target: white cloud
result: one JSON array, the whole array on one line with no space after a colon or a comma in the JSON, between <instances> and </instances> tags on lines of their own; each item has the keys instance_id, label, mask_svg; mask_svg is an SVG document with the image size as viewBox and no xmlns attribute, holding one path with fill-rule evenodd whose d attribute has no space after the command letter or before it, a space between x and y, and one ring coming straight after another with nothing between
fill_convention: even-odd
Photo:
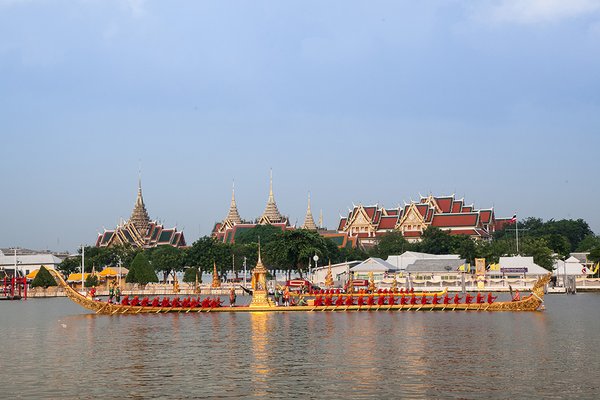
<instances>
[{"instance_id":1,"label":"white cloud","mask_svg":"<svg viewBox=\"0 0 600 400\"><path fill-rule=\"evenodd\" d=\"M484 5L477 8L476 14L484 19L502 23L510 23L529 24L557 22L566 19L574 18L594 13L600 11L600 1L596 0L503 0L500 2L488 2Z\"/></svg>"}]
</instances>

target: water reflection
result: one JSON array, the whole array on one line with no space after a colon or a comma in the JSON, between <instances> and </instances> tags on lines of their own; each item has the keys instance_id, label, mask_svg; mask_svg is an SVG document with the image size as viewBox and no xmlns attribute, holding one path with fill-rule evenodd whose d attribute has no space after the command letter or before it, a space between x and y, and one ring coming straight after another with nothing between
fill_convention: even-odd
<instances>
[{"instance_id":1,"label":"water reflection","mask_svg":"<svg viewBox=\"0 0 600 400\"><path fill-rule=\"evenodd\" d=\"M250 313L251 329L252 359L251 368L253 394L259 397L266 397L268 394L268 382L271 371L269 367L268 340L269 329L268 328L268 321L273 314L263 313Z\"/></svg>"}]
</instances>

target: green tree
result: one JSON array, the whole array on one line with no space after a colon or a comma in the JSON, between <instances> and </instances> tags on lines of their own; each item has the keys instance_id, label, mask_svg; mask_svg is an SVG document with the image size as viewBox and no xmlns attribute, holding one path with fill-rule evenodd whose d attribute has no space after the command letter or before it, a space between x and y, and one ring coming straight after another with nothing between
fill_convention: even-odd
<instances>
[{"instance_id":1,"label":"green tree","mask_svg":"<svg viewBox=\"0 0 600 400\"><path fill-rule=\"evenodd\" d=\"M235 243L239 244L243 244L258 243L260 237L261 244L265 245L266 244L273 240L282 233L282 229L278 227L271 225L257 225L250 229L242 231L235 237Z\"/></svg>"},{"instance_id":2,"label":"green tree","mask_svg":"<svg viewBox=\"0 0 600 400\"><path fill-rule=\"evenodd\" d=\"M81 256L74 256L72 257L68 257L63 260L57 267L57 268L65 277L71 274L71 273L80 272L81 266Z\"/></svg>"},{"instance_id":3,"label":"green tree","mask_svg":"<svg viewBox=\"0 0 600 400\"><path fill-rule=\"evenodd\" d=\"M600 245L590 250L590 254L588 256L588 260L589 260L594 263L596 263L600 262Z\"/></svg>"},{"instance_id":4,"label":"green tree","mask_svg":"<svg viewBox=\"0 0 600 400\"><path fill-rule=\"evenodd\" d=\"M571 243L566 236L559 234L555 233L551 234L545 236L544 238L546 241L549 248L559 255L564 258L568 256L571 250Z\"/></svg>"},{"instance_id":5,"label":"green tree","mask_svg":"<svg viewBox=\"0 0 600 400\"><path fill-rule=\"evenodd\" d=\"M436 227L430 226L423 232L422 240L417 247L418 251L433 254L450 254L453 248L453 239L450 234Z\"/></svg>"},{"instance_id":6,"label":"green tree","mask_svg":"<svg viewBox=\"0 0 600 400\"><path fill-rule=\"evenodd\" d=\"M158 282L158 278L149 261L145 253L140 251L129 266L129 271L126 277L126 283L137 283L144 286L148 283L153 282Z\"/></svg>"},{"instance_id":7,"label":"green tree","mask_svg":"<svg viewBox=\"0 0 600 400\"><path fill-rule=\"evenodd\" d=\"M376 246L372 249L371 253L373 256L385 259L390 255L398 255L403 253L411 248L410 243L403 237L402 233L397 231L393 231L385 234L378 239Z\"/></svg>"},{"instance_id":8,"label":"green tree","mask_svg":"<svg viewBox=\"0 0 600 400\"><path fill-rule=\"evenodd\" d=\"M98 286L98 278L96 274L90 274L86 279L84 285L85 283L85 287L94 287Z\"/></svg>"},{"instance_id":9,"label":"green tree","mask_svg":"<svg viewBox=\"0 0 600 400\"><path fill-rule=\"evenodd\" d=\"M596 247L600 247L600 237L593 234L589 234L591 235L588 235L581 241L576 249L576 251L581 252L586 252L591 250Z\"/></svg>"},{"instance_id":10,"label":"green tree","mask_svg":"<svg viewBox=\"0 0 600 400\"><path fill-rule=\"evenodd\" d=\"M452 242L450 254L459 254L461 258L463 258L469 263L474 264L475 260L478 256L477 250L477 246L474 240L470 237L466 235L457 235L451 236Z\"/></svg>"},{"instance_id":11,"label":"green tree","mask_svg":"<svg viewBox=\"0 0 600 400\"><path fill-rule=\"evenodd\" d=\"M185 254L181 249L168 245L163 245L153 249L150 255L151 264L155 272L162 272L164 282L166 282L168 276L174 271L182 271L185 264Z\"/></svg>"},{"instance_id":12,"label":"green tree","mask_svg":"<svg viewBox=\"0 0 600 400\"><path fill-rule=\"evenodd\" d=\"M193 283L196 281L196 277L197 275L199 280L201 279L201 271L196 267L190 267L192 268L187 268L184 273L183 280L185 282L189 283Z\"/></svg>"},{"instance_id":13,"label":"green tree","mask_svg":"<svg viewBox=\"0 0 600 400\"><path fill-rule=\"evenodd\" d=\"M30 286L33 288L36 287L40 287L47 288L51 286L58 286L55 280L45 266L41 266L36 276L33 280Z\"/></svg>"},{"instance_id":14,"label":"green tree","mask_svg":"<svg viewBox=\"0 0 600 400\"><path fill-rule=\"evenodd\" d=\"M525 238L522 242L520 250L523 255L529 256L533 256L534 262L544 268L550 271L554 263L553 252L548 246L546 240L542 238Z\"/></svg>"},{"instance_id":15,"label":"green tree","mask_svg":"<svg viewBox=\"0 0 600 400\"><path fill-rule=\"evenodd\" d=\"M213 273L213 263L217 263L218 273L222 276L225 271L231 268L232 264L232 252L231 245L221 242L209 236L204 236L197 240L186 252L185 264L199 268L200 270Z\"/></svg>"}]
</instances>

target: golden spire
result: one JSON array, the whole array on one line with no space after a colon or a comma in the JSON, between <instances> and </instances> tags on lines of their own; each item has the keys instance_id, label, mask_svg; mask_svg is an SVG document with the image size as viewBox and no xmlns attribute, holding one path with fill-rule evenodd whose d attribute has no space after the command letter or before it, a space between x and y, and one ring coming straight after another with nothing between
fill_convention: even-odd
<instances>
[{"instance_id":1,"label":"golden spire","mask_svg":"<svg viewBox=\"0 0 600 400\"><path fill-rule=\"evenodd\" d=\"M233 181L232 188L232 195L230 207L228 214L224 221L223 220L224 225L228 222L232 225L238 224L242 223L242 221L238 211L236 202L235 197L235 184Z\"/></svg>"},{"instance_id":2,"label":"golden spire","mask_svg":"<svg viewBox=\"0 0 600 400\"><path fill-rule=\"evenodd\" d=\"M213 278L211 286L213 288L220 288L221 286L221 281L219 276L218 275L217 270L216 261L214 261L213 274Z\"/></svg>"},{"instance_id":3,"label":"golden spire","mask_svg":"<svg viewBox=\"0 0 600 400\"><path fill-rule=\"evenodd\" d=\"M138 180L138 191L136 201L129 222L133 224L136 228L142 235L145 234L147 228L150 221L150 219L143 200L141 178L141 171Z\"/></svg>"},{"instance_id":4,"label":"golden spire","mask_svg":"<svg viewBox=\"0 0 600 400\"><path fill-rule=\"evenodd\" d=\"M323 229L323 211L321 208L320 212L319 221L319 229Z\"/></svg>"},{"instance_id":5,"label":"golden spire","mask_svg":"<svg viewBox=\"0 0 600 400\"><path fill-rule=\"evenodd\" d=\"M270 174L270 185L269 196L267 204L262 216L259 220L259 224L265 224L280 223L284 221L284 219L280 213L277 207L276 203L274 199L273 189L272 168Z\"/></svg>"},{"instance_id":6,"label":"golden spire","mask_svg":"<svg viewBox=\"0 0 600 400\"><path fill-rule=\"evenodd\" d=\"M308 202L307 211L304 222L301 228L303 229L312 230L317 230L317 226L316 226L312 215L311 208L311 204L310 191L308 194Z\"/></svg>"},{"instance_id":7,"label":"golden spire","mask_svg":"<svg viewBox=\"0 0 600 400\"><path fill-rule=\"evenodd\" d=\"M331 264L331 259L329 262L328 270L325 279L325 284L328 288L332 288L334 284L332 273Z\"/></svg>"}]
</instances>

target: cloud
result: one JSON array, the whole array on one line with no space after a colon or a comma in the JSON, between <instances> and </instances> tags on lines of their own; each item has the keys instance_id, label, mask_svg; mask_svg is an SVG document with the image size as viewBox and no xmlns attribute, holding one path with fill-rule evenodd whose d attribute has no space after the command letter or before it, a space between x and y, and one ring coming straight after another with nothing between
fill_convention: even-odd
<instances>
[{"instance_id":1,"label":"cloud","mask_svg":"<svg viewBox=\"0 0 600 400\"><path fill-rule=\"evenodd\" d=\"M567 19L575 18L595 13L600 10L600 2L596 0L504 0L500 2L487 2L476 9L477 16L484 19L499 23L507 23L528 24L547 23L558 22Z\"/></svg>"}]
</instances>

